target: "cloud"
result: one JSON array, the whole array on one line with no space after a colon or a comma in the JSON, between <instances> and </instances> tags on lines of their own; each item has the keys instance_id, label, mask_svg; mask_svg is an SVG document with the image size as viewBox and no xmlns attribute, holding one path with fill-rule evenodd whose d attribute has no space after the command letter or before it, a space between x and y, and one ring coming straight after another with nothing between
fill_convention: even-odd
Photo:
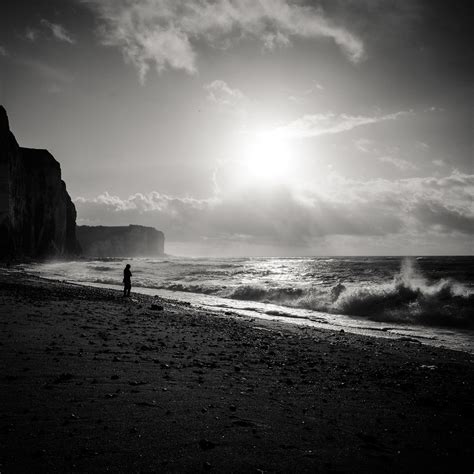
<instances>
[{"instance_id":1,"label":"cloud","mask_svg":"<svg viewBox=\"0 0 474 474\"><path fill-rule=\"evenodd\" d=\"M296 120L278 128L276 131L279 135L289 138L309 138L322 135L333 134L349 131L357 127L378 123L391 120L395 120L402 116L409 114L411 112L403 111L381 116L353 116L345 114L337 115L333 113L322 114L306 115Z\"/></svg>"},{"instance_id":2,"label":"cloud","mask_svg":"<svg viewBox=\"0 0 474 474\"><path fill-rule=\"evenodd\" d=\"M374 149L374 141L370 139L364 138L360 138L354 141L354 143L356 149L363 153L371 153Z\"/></svg>"},{"instance_id":3,"label":"cloud","mask_svg":"<svg viewBox=\"0 0 474 474\"><path fill-rule=\"evenodd\" d=\"M120 48L126 61L137 67L141 81L144 81L147 73L152 66L159 72L169 68L181 70L191 74L196 72L197 44L204 41L207 45L228 47L242 38L251 38L262 42L265 48L270 50L278 46L291 44L292 38L323 38L331 40L354 62L360 62L364 56L364 45L359 38L346 29L335 24L325 16L322 10L289 0L81 0L97 14L101 24L99 32L104 44Z\"/></svg>"},{"instance_id":4,"label":"cloud","mask_svg":"<svg viewBox=\"0 0 474 474\"><path fill-rule=\"evenodd\" d=\"M395 146L379 145L373 140L365 138L358 138L353 142L356 149L362 153L371 155L381 162L390 164L403 171L412 170L416 170L419 168L414 163L405 159L395 156L400 154L400 146ZM425 151L429 148L428 145L420 146L418 141L415 145L415 149L419 151L420 149Z\"/></svg>"},{"instance_id":5,"label":"cloud","mask_svg":"<svg viewBox=\"0 0 474 474\"><path fill-rule=\"evenodd\" d=\"M438 112L443 112L446 110L443 108L434 106L428 107L430 108L425 109L425 112L429 112L433 113Z\"/></svg>"},{"instance_id":6,"label":"cloud","mask_svg":"<svg viewBox=\"0 0 474 474\"><path fill-rule=\"evenodd\" d=\"M5 46L0 45L0 57L5 57L9 56L8 50L4 47Z\"/></svg>"},{"instance_id":7,"label":"cloud","mask_svg":"<svg viewBox=\"0 0 474 474\"><path fill-rule=\"evenodd\" d=\"M415 144L415 147L417 150L426 151L430 150L430 146L426 143L421 141L417 141Z\"/></svg>"},{"instance_id":8,"label":"cloud","mask_svg":"<svg viewBox=\"0 0 474 474\"><path fill-rule=\"evenodd\" d=\"M297 92L292 92L294 93L288 96L288 100L289 100L296 103L302 103L307 97L311 95L315 92L320 92L324 90L324 86L316 81L312 80L312 87L310 87L304 90Z\"/></svg>"},{"instance_id":9,"label":"cloud","mask_svg":"<svg viewBox=\"0 0 474 474\"><path fill-rule=\"evenodd\" d=\"M406 160L398 158L391 156L383 156L378 158L380 161L385 163L389 163L403 171L409 170L413 170L417 169L417 166L416 166L412 163Z\"/></svg>"},{"instance_id":10,"label":"cloud","mask_svg":"<svg viewBox=\"0 0 474 474\"><path fill-rule=\"evenodd\" d=\"M472 235L474 232L474 217L464 213L460 210L438 202L428 202L419 202L413 210L413 216L418 220L420 224L429 227L433 227L442 231L446 231L446 229L455 229L459 232Z\"/></svg>"},{"instance_id":11,"label":"cloud","mask_svg":"<svg viewBox=\"0 0 474 474\"><path fill-rule=\"evenodd\" d=\"M264 44L265 49L272 50L279 46L281 47L285 46L289 46L291 42L290 41L289 37L284 34L280 32L274 33L266 33L262 36L262 40Z\"/></svg>"},{"instance_id":12,"label":"cloud","mask_svg":"<svg viewBox=\"0 0 474 474\"><path fill-rule=\"evenodd\" d=\"M153 226L164 230L169 241L208 242L245 242L249 244L306 248L316 241L341 236L364 238L383 238L392 239L397 235L409 235L419 239L428 233L439 235L474 235L474 210L472 206L474 195L474 176L455 172L443 178L414 178L390 181L386 180L356 181L337 176L326 177L317 187L310 189L294 189L284 186L249 186L236 190L225 186L209 199L182 198L155 192L147 194L137 193L125 198L104 193L94 198L76 197L75 202L78 213L78 224L126 225L134 223Z\"/></svg>"},{"instance_id":13,"label":"cloud","mask_svg":"<svg viewBox=\"0 0 474 474\"><path fill-rule=\"evenodd\" d=\"M29 40L27 41L35 42L36 40L39 36L39 32L37 29L31 28L27 28L25 31L25 39Z\"/></svg>"},{"instance_id":14,"label":"cloud","mask_svg":"<svg viewBox=\"0 0 474 474\"><path fill-rule=\"evenodd\" d=\"M50 31L54 38L60 41L69 43L70 44L75 44L76 42L67 31L64 26L60 25L61 24L52 23L45 19L42 19L40 24Z\"/></svg>"},{"instance_id":15,"label":"cloud","mask_svg":"<svg viewBox=\"0 0 474 474\"><path fill-rule=\"evenodd\" d=\"M235 88L231 88L225 81L221 80L215 80L210 83L205 85L204 88L208 93L207 98L212 102L217 104L221 106L227 107L234 108L240 104L245 100L245 96L239 89Z\"/></svg>"}]
</instances>

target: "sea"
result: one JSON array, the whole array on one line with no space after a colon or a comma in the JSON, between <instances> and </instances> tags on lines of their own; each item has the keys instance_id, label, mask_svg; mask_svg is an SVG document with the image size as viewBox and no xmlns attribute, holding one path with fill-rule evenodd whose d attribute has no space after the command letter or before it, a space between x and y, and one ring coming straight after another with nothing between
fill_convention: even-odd
<instances>
[{"instance_id":1,"label":"sea","mask_svg":"<svg viewBox=\"0 0 474 474\"><path fill-rule=\"evenodd\" d=\"M330 257L269 258L189 258L166 256L157 258L110 258L70 261L56 261L22 265L25 272L47 278L98 287L120 288L126 263L131 264L133 292L175 299L203 308L220 311L238 317L272 320L281 323L329 329L386 338L404 339L409 343L421 343L474 353L474 257Z\"/></svg>"}]
</instances>

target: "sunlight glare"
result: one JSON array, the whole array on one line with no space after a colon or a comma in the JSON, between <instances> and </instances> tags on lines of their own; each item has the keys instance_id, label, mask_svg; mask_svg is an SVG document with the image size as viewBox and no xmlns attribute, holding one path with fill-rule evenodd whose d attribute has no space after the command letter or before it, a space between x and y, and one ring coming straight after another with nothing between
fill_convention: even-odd
<instances>
[{"instance_id":1,"label":"sunlight glare","mask_svg":"<svg viewBox=\"0 0 474 474\"><path fill-rule=\"evenodd\" d=\"M284 178L287 174L289 170L290 151L287 141L281 136L274 132L262 132L255 135L253 140L246 145L243 162L249 177L254 179L270 181L278 181Z\"/></svg>"}]
</instances>

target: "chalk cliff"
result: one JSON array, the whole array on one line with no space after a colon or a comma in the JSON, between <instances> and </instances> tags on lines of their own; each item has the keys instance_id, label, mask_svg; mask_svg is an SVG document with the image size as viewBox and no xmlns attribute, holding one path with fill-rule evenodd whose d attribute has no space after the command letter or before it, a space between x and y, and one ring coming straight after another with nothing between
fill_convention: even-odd
<instances>
[{"instance_id":1,"label":"chalk cliff","mask_svg":"<svg viewBox=\"0 0 474 474\"><path fill-rule=\"evenodd\" d=\"M80 250L75 233L76 210L66 190L66 186L61 177L60 165L47 150L39 150L20 147L10 129L7 113L0 105L0 258L7 259L30 257L42 257L65 256L77 254Z\"/></svg>"},{"instance_id":2,"label":"chalk cliff","mask_svg":"<svg viewBox=\"0 0 474 474\"><path fill-rule=\"evenodd\" d=\"M113 227L101 226L77 226L77 237L81 246L84 255L94 257L120 257L143 256L158 256L164 254L164 234L154 228L136 225L131 225L127 226L117 226Z\"/></svg>"}]
</instances>

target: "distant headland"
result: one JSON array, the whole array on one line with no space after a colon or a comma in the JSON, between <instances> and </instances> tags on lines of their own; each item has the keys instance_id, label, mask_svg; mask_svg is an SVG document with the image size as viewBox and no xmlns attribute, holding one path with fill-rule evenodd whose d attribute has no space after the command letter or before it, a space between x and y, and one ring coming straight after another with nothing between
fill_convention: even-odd
<instances>
[{"instance_id":1,"label":"distant headland","mask_svg":"<svg viewBox=\"0 0 474 474\"><path fill-rule=\"evenodd\" d=\"M164 255L164 233L152 227L148 227L136 225L130 225L128 226L117 226L113 227L99 226L77 226L77 237L82 248L83 256L94 257L117 257L148 256Z\"/></svg>"}]
</instances>

